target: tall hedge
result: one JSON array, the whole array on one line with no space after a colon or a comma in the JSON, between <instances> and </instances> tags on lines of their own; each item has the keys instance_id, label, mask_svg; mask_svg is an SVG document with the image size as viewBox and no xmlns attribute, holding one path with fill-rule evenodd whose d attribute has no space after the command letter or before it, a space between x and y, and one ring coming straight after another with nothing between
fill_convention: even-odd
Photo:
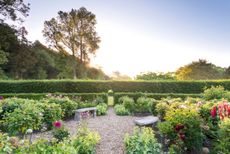
<instances>
[{"instance_id":1,"label":"tall hedge","mask_svg":"<svg viewBox=\"0 0 230 154\"><path fill-rule=\"evenodd\" d=\"M224 87L225 89L230 90L230 80L210 81L107 81L75 80L26 80L12 81L0 81L0 94L5 93L53 93L57 92L64 93L99 93L106 92L111 89L115 92L135 92L158 93L185 93L189 94L196 93L202 93L204 88L204 87L208 87L220 85Z\"/></svg>"}]
</instances>

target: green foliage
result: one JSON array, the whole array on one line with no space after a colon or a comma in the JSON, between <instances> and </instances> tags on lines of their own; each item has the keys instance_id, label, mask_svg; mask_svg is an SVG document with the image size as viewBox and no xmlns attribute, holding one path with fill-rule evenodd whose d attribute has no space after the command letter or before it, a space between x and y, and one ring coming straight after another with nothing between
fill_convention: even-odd
<instances>
[{"instance_id":1,"label":"green foliage","mask_svg":"<svg viewBox=\"0 0 230 154\"><path fill-rule=\"evenodd\" d=\"M118 104L116 106L115 104L114 110L115 108L115 113L118 115L124 116L125 115L130 115L130 111L123 106L125 105Z\"/></svg>"},{"instance_id":2,"label":"green foliage","mask_svg":"<svg viewBox=\"0 0 230 154\"><path fill-rule=\"evenodd\" d=\"M71 51L72 59L73 74L73 78L76 79L77 75L76 64L77 59L80 59L80 66L78 70L80 75L80 77L84 77L85 72L84 69L83 64L89 62L90 58L90 55L94 55L96 51L99 47L100 38L97 36L97 32L95 31L96 19L95 15L91 12L89 12L86 8L82 7L78 10L73 9L69 12L58 11L58 18L53 18L49 21L45 21L43 33L47 40L49 41L50 45L57 49L58 51L63 53L68 54L68 50Z\"/></svg>"},{"instance_id":3,"label":"green foliage","mask_svg":"<svg viewBox=\"0 0 230 154\"><path fill-rule=\"evenodd\" d=\"M198 60L200 61L195 61L191 63L179 68L176 72L176 78L180 80L198 80L223 79L225 78L224 73L224 71L218 67L211 63L209 63L205 60Z\"/></svg>"},{"instance_id":4,"label":"green foliage","mask_svg":"<svg viewBox=\"0 0 230 154\"><path fill-rule=\"evenodd\" d=\"M88 128L84 127L82 127L78 129L76 137L72 140L72 143L76 150L77 149L78 149L78 153L85 154L94 154L96 149L96 144L100 141L100 137L98 133L95 132L91 132Z\"/></svg>"},{"instance_id":5,"label":"green foliage","mask_svg":"<svg viewBox=\"0 0 230 154\"><path fill-rule=\"evenodd\" d=\"M141 132L138 129L138 128L135 129L133 135L131 136L127 134L126 135L124 140L125 144L126 152L128 154L135 154L133 153L140 154L145 154L149 153L154 154L158 154L162 152L161 147L161 146L157 141L154 134L153 130L150 128L148 128L144 127Z\"/></svg>"},{"instance_id":6,"label":"green foliage","mask_svg":"<svg viewBox=\"0 0 230 154\"><path fill-rule=\"evenodd\" d=\"M122 96L124 97L120 97L118 101L120 105L121 103L125 108L126 109L130 112L134 112L134 108L135 108L134 104L134 100L131 98L127 96Z\"/></svg>"},{"instance_id":7,"label":"green foliage","mask_svg":"<svg viewBox=\"0 0 230 154\"><path fill-rule=\"evenodd\" d=\"M93 154L95 153L96 145L99 142L100 138L99 134L95 132L90 132L87 128L81 129L83 128L80 128L75 138L71 139L66 139L62 141L58 142L54 141L50 141L43 139L39 139L35 141L31 144L29 144L27 140L20 141L18 138L14 137L10 137L6 134L4 134L0 132L0 153L9 154Z\"/></svg>"},{"instance_id":8,"label":"green foliage","mask_svg":"<svg viewBox=\"0 0 230 154\"><path fill-rule=\"evenodd\" d=\"M52 133L54 138L57 139L58 142L60 142L66 139L68 139L70 134L66 128L62 127L60 128L54 128L53 132Z\"/></svg>"},{"instance_id":9,"label":"green foliage","mask_svg":"<svg viewBox=\"0 0 230 154\"><path fill-rule=\"evenodd\" d=\"M65 116L63 116L65 119L72 118L74 113L74 110L76 110L78 106L78 103L75 101L70 100L68 97L50 97L52 98L48 98L47 101L49 103L53 103L58 104L60 105L63 112L63 115Z\"/></svg>"},{"instance_id":10,"label":"green foliage","mask_svg":"<svg viewBox=\"0 0 230 154\"><path fill-rule=\"evenodd\" d=\"M224 98L227 94L227 91L225 91L223 86L213 86L210 88L206 88L204 91L203 95L206 101L207 100L220 99Z\"/></svg>"},{"instance_id":11,"label":"green foliage","mask_svg":"<svg viewBox=\"0 0 230 154\"><path fill-rule=\"evenodd\" d=\"M166 111L170 108L169 104L168 104L165 102L161 102L156 105L156 110L155 108L156 112L160 118L161 119L163 119L165 117Z\"/></svg>"},{"instance_id":12,"label":"green foliage","mask_svg":"<svg viewBox=\"0 0 230 154\"><path fill-rule=\"evenodd\" d=\"M195 107L191 106L186 105L186 106L174 108L170 108L170 109L166 111L165 121L158 124L158 127L161 133L165 135L170 141L170 145L174 144L178 144L180 150L185 152L188 151L194 151L198 152L201 149L203 141L203 136L202 131L200 127L201 123L200 117L198 113L194 108Z\"/></svg>"},{"instance_id":13,"label":"green foliage","mask_svg":"<svg viewBox=\"0 0 230 154\"><path fill-rule=\"evenodd\" d=\"M39 130L42 124L43 117L42 116L43 110L38 108L37 108L36 104L28 103L23 103L20 108L13 109L15 110L14 111L10 113L6 113L4 119L3 117L4 122L3 124L5 128L7 128L8 133L13 134L25 135L27 129Z\"/></svg>"},{"instance_id":14,"label":"green foliage","mask_svg":"<svg viewBox=\"0 0 230 154\"><path fill-rule=\"evenodd\" d=\"M172 75L174 74L170 72L166 73L161 73L150 72L146 73L142 73L136 76L136 79L139 80L173 80L177 79Z\"/></svg>"},{"instance_id":15,"label":"green foliage","mask_svg":"<svg viewBox=\"0 0 230 154\"><path fill-rule=\"evenodd\" d=\"M38 108L40 108L44 111L42 112L43 116L43 123L45 123L47 128L47 129L51 129L53 125L53 122L58 121L56 120L62 119L63 116L61 106L59 104L51 103L47 103L46 99L45 101L44 99L42 102L37 104Z\"/></svg>"},{"instance_id":16,"label":"green foliage","mask_svg":"<svg viewBox=\"0 0 230 154\"><path fill-rule=\"evenodd\" d=\"M225 154L230 153L230 145L229 147L230 141L230 119L228 118L226 118L220 123L219 128L217 132L218 134L218 138L215 144L214 145L214 153L218 153Z\"/></svg>"},{"instance_id":17,"label":"green foliage","mask_svg":"<svg viewBox=\"0 0 230 154\"><path fill-rule=\"evenodd\" d=\"M172 93L189 94L198 94L203 92L204 87L218 86L219 85L223 86L226 90L230 90L230 80L216 81L103 81L81 80L30 80L12 81L0 81L0 93L59 93L100 93L102 92L107 93L107 91L111 89L115 92L133 92L156 93Z\"/></svg>"},{"instance_id":18,"label":"green foliage","mask_svg":"<svg viewBox=\"0 0 230 154\"><path fill-rule=\"evenodd\" d=\"M13 1L3 0L1 3L0 11L1 17L4 17L3 19L0 19L0 21L5 19L4 18L5 18L9 18L14 21L17 20L22 20L21 16L22 15L23 16L25 17L28 16L29 6L29 4L26 4L22 1L24 0L15 0ZM17 14L20 13L21 15L19 15Z\"/></svg>"},{"instance_id":19,"label":"green foliage","mask_svg":"<svg viewBox=\"0 0 230 154\"><path fill-rule=\"evenodd\" d=\"M153 106L153 102L154 104L155 100L151 98L141 97L139 98L138 98L135 104L135 112L152 112Z\"/></svg>"},{"instance_id":20,"label":"green foliage","mask_svg":"<svg viewBox=\"0 0 230 154\"><path fill-rule=\"evenodd\" d=\"M97 115L100 115L98 116L102 115L106 115L108 106L106 105L108 104L102 103L101 103L96 106L97 110Z\"/></svg>"}]
</instances>

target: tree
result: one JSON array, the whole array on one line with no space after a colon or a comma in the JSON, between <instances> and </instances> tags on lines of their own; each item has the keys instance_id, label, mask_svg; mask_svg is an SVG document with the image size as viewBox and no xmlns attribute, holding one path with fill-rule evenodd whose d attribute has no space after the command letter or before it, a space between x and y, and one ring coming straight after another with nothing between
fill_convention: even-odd
<instances>
[{"instance_id":1,"label":"tree","mask_svg":"<svg viewBox=\"0 0 230 154\"><path fill-rule=\"evenodd\" d=\"M224 74L225 72L225 77L226 79L230 79L230 65L227 69L226 67Z\"/></svg>"},{"instance_id":2,"label":"tree","mask_svg":"<svg viewBox=\"0 0 230 154\"><path fill-rule=\"evenodd\" d=\"M184 66L179 68L176 72L176 78L180 80L202 80L215 79L219 79L223 78L223 74L222 69L221 69L213 64L211 63L209 63L205 60L201 60L201 59L198 61L196 61Z\"/></svg>"},{"instance_id":3,"label":"tree","mask_svg":"<svg viewBox=\"0 0 230 154\"><path fill-rule=\"evenodd\" d=\"M23 21L22 16L24 17L28 16L29 8L29 4L26 4L22 1L24 0L1 0L0 3L0 18L1 16L0 21L3 22L4 20L4 19L8 18L14 21L16 20Z\"/></svg>"},{"instance_id":4,"label":"tree","mask_svg":"<svg viewBox=\"0 0 230 154\"><path fill-rule=\"evenodd\" d=\"M75 80L77 76L76 63L76 58L80 59L80 63L81 65L90 61L90 55L95 55L96 50L100 47L98 45L100 41L100 39L95 30L96 20L96 16L92 13L86 10L87 9L83 7L78 10L73 9L69 12L65 12L61 11L58 12L58 17L52 19L48 21L46 21L45 20L43 33L45 37L52 47L53 47L60 52L67 54L71 53L73 60L73 65L72 63L73 71L73 76Z\"/></svg>"},{"instance_id":5,"label":"tree","mask_svg":"<svg viewBox=\"0 0 230 154\"><path fill-rule=\"evenodd\" d=\"M166 73L159 72L161 73L150 72L146 72L148 73L142 73L136 76L136 79L139 80L175 80L174 73L170 72Z\"/></svg>"},{"instance_id":6,"label":"tree","mask_svg":"<svg viewBox=\"0 0 230 154\"><path fill-rule=\"evenodd\" d=\"M114 80L132 80L132 78L127 75L122 74L118 71L114 71L112 74L111 79Z\"/></svg>"}]
</instances>

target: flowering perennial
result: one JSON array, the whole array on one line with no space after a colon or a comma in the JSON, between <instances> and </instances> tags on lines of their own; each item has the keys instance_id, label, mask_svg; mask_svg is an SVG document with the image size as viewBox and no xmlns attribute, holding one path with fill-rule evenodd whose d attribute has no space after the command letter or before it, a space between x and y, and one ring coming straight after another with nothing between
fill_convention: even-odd
<instances>
[{"instance_id":1,"label":"flowering perennial","mask_svg":"<svg viewBox=\"0 0 230 154\"><path fill-rule=\"evenodd\" d=\"M213 107L210 112L212 118L214 119L218 117L221 119L219 120L224 120L226 118L230 117L230 103L226 101L222 101L224 102L218 104L218 105L213 106Z\"/></svg>"}]
</instances>

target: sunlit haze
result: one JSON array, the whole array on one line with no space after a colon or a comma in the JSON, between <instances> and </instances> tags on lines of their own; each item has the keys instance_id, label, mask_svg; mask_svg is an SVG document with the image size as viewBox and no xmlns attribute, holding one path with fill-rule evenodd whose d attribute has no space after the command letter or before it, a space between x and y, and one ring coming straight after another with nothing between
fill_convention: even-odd
<instances>
[{"instance_id":1,"label":"sunlit haze","mask_svg":"<svg viewBox=\"0 0 230 154\"><path fill-rule=\"evenodd\" d=\"M96 15L97 23L97 31L101 39L100 47L96 54L96 56L92 61L91 65L96 66L100 66L107 74L111 74L114 70L133 77L140 72L155 71L163 72L174 71L181 66L200 59L205 59L219 66L226 67L230 66L230 1L226 0L219 1L215 0L191 0L187 1L183 0L167 0L163 1L157 0L118 0L114 1L102 0L41 0L37 1L33 0L27 0L31 5L30 15L26 20L24 24L29 32L28 39L32 41L38 40L45 44L46 42L42 34L44 21L56 17L59 10L66 11L70 11L72 8L77 9L83 6L88 10L92 12Z\"/></svg>"}]
</instances>

